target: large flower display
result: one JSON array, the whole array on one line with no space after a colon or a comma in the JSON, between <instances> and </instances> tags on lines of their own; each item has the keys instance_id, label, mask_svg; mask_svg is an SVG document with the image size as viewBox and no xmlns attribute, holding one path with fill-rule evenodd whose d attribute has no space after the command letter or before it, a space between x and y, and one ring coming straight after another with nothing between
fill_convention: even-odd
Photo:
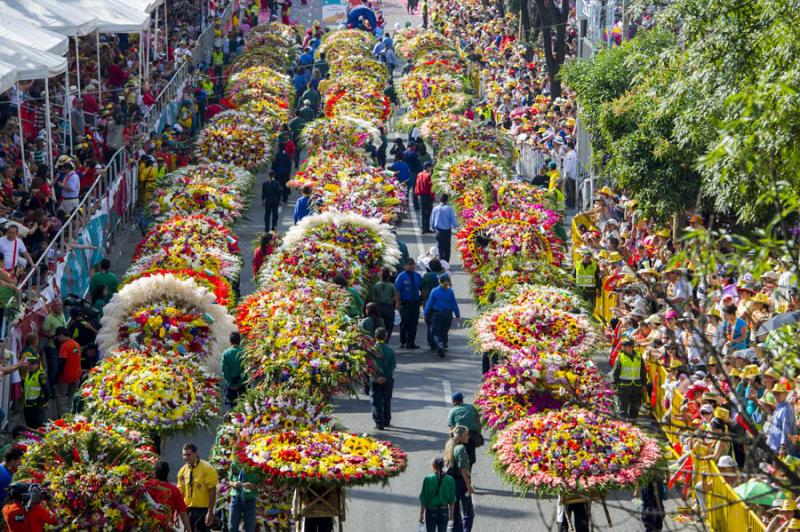
<instances>
[{"instance_id":1,"label":"large flower display","mask_svg":"<svg viewBox=\"0 0 800 532\"><path fill-rule=\"evenodd\" d=\"M379 132L370 122L345 115L339 115L331 118L320 118L305 125L300 136L301 142L306 149L316 157L321 157L326 152L331 151L350 156L356 153L360 155L365 154L363 148L371 139L376 146L379 142Z\"/></svg>"},{"instance_id":2,"label":"large flower display","mask_svg":"<svg viewBox=\"0 0 800 532\"><path fill-rule=\"evenodd\" d=\"M228 187L244 192L248 190L252 185L254 178L253 174L240 167L225 163L217 162L207 162L186 166L166 175L164 179L158 182L159 188L165 188L170 185L183 184L199 184Z\"/></svg>"},{"instance_id":3,"label":"large flower display","mask_svg":"<svg viewBox=\"0 0 800 532\"><path fill-rule=\"evenodd\" d=\"M351 213L330 212L307 217L288 231L284 240L284 246L292 246L307 237L335 244L352 252L354 257L367 269L372 276L377 277L382 267L394 268L401 256L395 235L391 231L389 226L366 217Z\"/></svg>"},{"instance_id":4,"label":"large flower display","mask_svg":"<svg viewBox=\"0 0 800 532\"><path fill-rule=\"evenodd\" d=\"M539 351L554 352L565 352L576 355L589 353L597 348L598 338L590 321L584 316L546 307L503 305L485 312L473 322L474 344L478 352L497 354L508 358L521 350L533 348Z\"/></svg>"},{"instance_id":5,"label":"large flower display","mask_svg":"<svg viewBox=\"0 0 800 532\"><path fill-rule=\"evenodd\" d=\"M483 213L467 221L457 235L457 241L463 260L465 270L472 273L485 264L511 257L530 257L539 259L545 262L558 265L564 260L563 244L554 234L552 228L558 219L556 214L541 207L535 207L525 212L500 210Z\"/></svg>"},{"instance_id":6,"label":"large flower display","mask_svg":"<svg viewBox=\"0 0 800 532\"><path fill-rule=\"evenodd\" d=\"M440 33L432 30L425 30L417 32L408 38L403 38L397 46L397 50L400 55L408 60L412 60L431 51L446 50L454 50L453 43Z\"/></svg>"},{"instance_id":7,"label":"large flower display","mask_svg":"<svg viewBox=\"0 0 800 532\"><path fill-rule=\"evenodd\" d=\"M519 353L512 356L505 364L494 367L486 374L474 402L489 428L495 432L520 419L545 410L558 409L567 404L574 404L597 412L610 413L613 409L614 392L609 383L590 361L581 356L543 352L533 354Z\"/></svg>"},{"instance_id":8,"label":"large flower display","mask_svg":"<svg viewBox=\"0 0 800 532\"><path fill-rule=\"evenodd\" d=\"M236 328L232 318L223 306L216 303L213 294L190 279L180 279L172 275L154 275L136 280L124 286L105 307L97 342L101 352L109 353L117 348L132 348L151 349L161 352L178 352L187 356L195 356L202 359L207 368L216 374L219 370L219 356L226 347L228 337Z\"/></svg>"},{"instance_id":9,"label":"large flower display","mask_svg":"<svg viewBox=\"0 0 800 532\"><path fill-rule=\"evenodd\" d=\"M189 215L197 213L207 216L228 225L233 224L242 214L245 207L237 190L228 187L199 184L179 185L164 189L157 189L154 194L154 200L150 205L150 213L156 220L160 221L175 215Z\"/></svg>"},{"instance_id":10,"label":"large flower display","mask_svg":"<svg viewBox=\"0 0 800 532\"><path fill-rule=\"evenodd\" d=\"M286 102L275 97L267 96L257 100L247 100L259 103L252 106L246 105L237 110L230 110L218 113L211 119L210 127L219 128L235 128L243 126L253 129L262 129L272 140L276 139L281 129L282 124L286 122L290 116L290 111ZM274 111L264 102L271 102L278 106Z\"/></svg>"},{"instance_id":11,"label":"large flower display","mask_svg":"<svg viewBox=\"0 0 800 532\"><path fill-rule=\"evenodd\" d=\"M229 253L235 254L240 252L237 237L226 227L215 219L202 214L180 215L172 217L158 224L149 231L136 247L134 259L164 250L173 253L183 253L190 254L197 248L213 248L222 250Z\"/></svg>"},{"instance_id":12,"label":"large flower display","mask_svg":"<svg viewBox=\"0 0 800 532\"><path fill-rule=\"evenodd\" d=\"M149 277L157 275L172 275L179 279L192 279L197 285L206 289L214 295L216 303L230 309L234 307L236 303L236 295L230 282L227 278L212 273L212 272L184 268L176 270L155 269L142 272L136 275L126 277L125 282L132 282L143 277Z\"/></svg>"},{"instance_id":13,"label":"large flower display","mask_svg":"<svg viewBox=\"0 0 800 532\"><path fill-rule=\"evenodd\" d=\"M150 450L149 443L141 434L121 427L89 422L84 418L79 417L72 420L59 419L32 433L22 443L26 451L20 467L14 475L14 481L38 483L53 494L53 506L60 521L59 530L71 531L102 530L148 530L157 525L157 513L148 502L146 488L157 456Z\"/></svg>"},{"instance_id":14,"label":"large flower display","mask_svg":"<svg viewBox=\"0 0 800 532\"><path fill-rule=\"evenodd\" d=\"M95 418L114 424L118 424L150 434L166 435L208 426L212 418L217 414L220 395L218 379L214 378L194 362L176 353L172 355L149 353L138 351L124 350L114 352L91 371L80 392L85 404L85 412Z\"/></svg>"},{"instance_id":15,"label":"large flower display","mask_svg":"<svg viewBox=\"0 0 800 532\"><path fill-rule=\"evenodd\" d=\"M350 55L338 59L329 63L329 71L330 79L336 80L343 76L354 75L364 79L368 79L380 84L386 83L389 73L385 63L371 57L366 57Z\"/></svg>"},{"instance_id":16,"label":"large flower display","mask_svg":"<svg viewBox=\"0 0 800 532\"><path fill-rule=\"evenodd\" d=\"M332 82L325 90L324 114L328 117L341 116L349 116L365 120L376 125L380 124L386 121L391 113L391 103L388 97L384 95L382 85L371 79L362 78L351 74L343 77Z\"/></svg>"},{"instance_id":17,"label":"large flower display","mask_svg":"<svg viewBox=\"0 0 800 532\"><path fill-rule=\"evenodd\" d=\"M581 298L573 292L566 289L551 285L522 284L514 287L505 294L504 298L509 305L522 307L535 306L576 313L585 307L585 304Z\"/></svg>"},{"instance_id":18,"label":"large flower display","mask_svg":"<svg viewBox=\"0 0 800 532\"><path fill-rule=\"evenodd\" d=\"M526 182L505 179L497 181L484 181L465 190L456 197L455 207L463 219L470 219L483 212L501 210L526 212L530 211L541 210L546 203L544 189Z\"/></svg>"},{"instance_id":19,"label":"large flower display","mask_svg":"<svg viewBox=\"0 0 800 532\"><path fill-rule=\"evenodd\" d=\"M306 278L319 279L332 282L337 275L343 275L350 286L365 286L365 276L361 266L349 251L332 243L310 240L303 240L291 246L282 246L262 267L263 272L268 275L275 271Z\"/></svg>"},{"instance_id":20,"label":"large flower display","mask_svg":"<svg viewBox=\"0 0 800 532\"><path fill-rule=\"evenodd\" d=\"M415 69L412 73L402 79L399 85L400 95L406 103L412 106L419 106L422 101L428 99L436 99L440 97L442 93L449 93L461 91L467 88L463 77L459 75L448 72L437 72L423 71Z\"/></svg>"},{"instance_id":21,"label":"large flower display","mask_svg":"<svg viewBox=\"0 0 800 532\"><path fill-rule=\"evenodd\" d=\"M238 104L244 103L250 100L256 100L271 97L278 97L282 99L294 94L292 82L290 77L265 66L258 66L241 70L231 75L226 92L233 101ZM293 102L284 99L288 109Z\"/></svg>"},{"instance_id":22,"label":"large flower display","mask_svg":"<svg viewBox=\"0 0 800 532\"><path fill-rule=\"evenodd\" d=\"M333 62L346 58L354 56L359 56L369 58L372 54L372 49L375 43L375 38L371 33L354 29L348 29L346 30L332 32L325 34L320 45L315 52L315 57L319 59L321 53L326 53L326 61Z\"/></svg>"},{"instance_id":23,"label":"large flower display","mask_svg":"<svg viewBox=\"0 0 800 532\"><path fill-rule=\"evenodd\" d=\"M310 484L353 486L384 482L389 478L404 472L407 462L407 455L389 442L379 441L368 436L338 432L322 432L306 430L256 434L238 441L236 454L238 459L247 466L259 469L278 483L297 486L306 486Z\"/></svg>"},{"instance_id":24,"label":"large flower display","mask_svg":"<svg viewBox=\"0 0 800 532\"><path fill-rule=\"evenodd\" d=\"M542 494L582 494L594 496L610 490L632 488L647 481L648 475L661 459L659 444L637 428L584 409L571 408L563 410L542 412L520 420L499 433L492 449L498 466L504 472L506 480L524 492L531 491Z\"/></svg>"},{"instance_id":25,"label":"large flower display","mask_svg":"<svg viewBox=\"0 0 800 532\"><path fill-rule=\"evenodd\" d=\"M218 124L205 127L197 137L195 153L202 161L230 163L251 170L266 166L269 161L272 142L271 133L263 129L245 125L232 125Z\"/></svg>"},{"instance_id":26,"label":"large flower display","mask_svg":"<svg viewBox=\"0 0 800 532\"><path fill-rule=\"evenodd\" d=\"M436 166L433 176L433 183L439 191L457 195L461 194L471 187L478 186L484 182L495 182L507 180L510 176L509 170L496 158L475 154L465 153L450 158L441 160Z\"/></svg>"},{"instance_id":27,"label":"large flower display","mask_svg":"<svg viewBox=\"0 0 800 532\"><path fill-rule=\"evenodd\" d=\"M162 250L149 254L144 254L136 258L127 271L128 277L136 277L147 271L155 269L171 270L194 269L220 275L228 279L237 280L242 267L241 257L216 248L192 248L172 251Z\"/></svg>"},{"instance_id":28,"label":"large flower display","mask_svg":"<svg viewBox=\"0 0 800 532\"><path fill-rule=\"evenodd\" d=\"M501 260L484 264L472 273L472 294L477 298L479 306L484 306L504 299L511 290L520 285L525 284L551 285L556 287L568 289L574 287L574 279L564 270L540 259L525 257L512 257Z\"/></svg>"}]
</instances>

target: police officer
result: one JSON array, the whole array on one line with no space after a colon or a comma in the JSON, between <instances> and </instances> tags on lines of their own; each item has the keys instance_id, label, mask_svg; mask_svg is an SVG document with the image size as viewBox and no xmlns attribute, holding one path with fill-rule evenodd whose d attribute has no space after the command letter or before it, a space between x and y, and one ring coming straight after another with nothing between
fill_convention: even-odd
<instances>
[{"instance_id":1,"label":"police officer","mask_svg":"<svg viewBox=\"0 0 800 532\"><path fill-rule=\"evenodd\" d=\"M592 250L588 247L584 247L581 252L582 258L575 266L575 280L577 289L581 296L594 306L595 299L597 292L601 285L599 269L597 262L593 258Z\"/></svg>"},{"instance_id":2,"label":"police officer","mask_svg":"<svg viewBox=\"0 0 800 532\"><path fill-rule=\"evenodd\" d=\"M26 425L32 429L36 429L40 427L44 424L46 416L46 408L49 394L47 382L47 377L41 368L41 364L37 355L31 355L27 361L27 370L23 381L24 399L23 413Z\"/></svg>"},{"instance_id":3,"label":"police officer","mask_svg":"<svg viewBox=\"0 0 800 532\"><path fill-rule=\"evenodd\" d=\"M646 378L644 361L641 353L634 349L634 341L630 338L624 338L621 343L621 349L615 362L613 374L613 380L617 390L620 414L623 417L633 420L637 418L642 399L646 392Z\"/></svg>"}]
</instances>

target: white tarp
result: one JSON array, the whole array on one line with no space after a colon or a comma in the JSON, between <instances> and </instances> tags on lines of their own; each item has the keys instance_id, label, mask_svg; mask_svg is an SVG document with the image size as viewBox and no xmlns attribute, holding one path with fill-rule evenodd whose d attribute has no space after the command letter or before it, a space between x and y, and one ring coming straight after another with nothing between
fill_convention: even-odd
<instances>
[{"instance_id":1,"label":"white tarp","mask_svg":"<svg viewBox=\"0 0 800 532\"><path fill-rule=\"evenodd\" d=\"M35 49L15 41L0 37L0 61L12 65L16 71L15 81L50 78L66 71L67 63L65 58L43 51Z\"/></svg>"},{"instance_id":2,"label":"white tarp","mask_svg":"<svg viewBox=\"0 0 800 532\"><path fill-rule=\"evenodd\" d=\"M97 18L97 30L104 33L135 33L147 30L150 22L150 15L133 2L128 2L124 0L60 0L59 4L93 14Z\"/></svg>"},{"instance_id":3,"label":"white tarp","mask_svg":"<svg viewBox=\"0 0 800 532\"><path fill-rule=\"evenodd\" d=\"M152 14L155 10L159 6L163 5L164 0L126 0L126 4L131 6L135 6L136 8L148 13Z\"/></svg>"},{"instance_id":4,"label":"white tarp","mask_svg":"<svg viewBox=\"0 0 800 532\"><path fill-rule=\"evenodd\" d=\"M13 86L16 80L16 68L12 65L6 62L0 60L0 94L5 92Z\"/></svg>"},{"instance_id":5,"label":"white tarp","mask_svg":"<svg viewBox=\"0 0 800 532\"><path fill-rule=\"evenodd\" d=\"M66 36L84 36L94 31L97 26L96 17L89 11L71 8L61 1L57 0L0 0L0 18L11 17L24 20L33 25L47 29Z\"/></svg>"},{"instance_id":6,"label":"white tarp","mask_svg":"<svg viewBox=\"0 0 800 532\"><path fill-rule=\"evenodd\" d=\"M0 20L0 38L6 38L18 42L36 49L45 51L60 56L65 54L69 46L69 39L65 36L32 24L24 20L11 17L2 17Z\"/></svg>"}]
</instances>

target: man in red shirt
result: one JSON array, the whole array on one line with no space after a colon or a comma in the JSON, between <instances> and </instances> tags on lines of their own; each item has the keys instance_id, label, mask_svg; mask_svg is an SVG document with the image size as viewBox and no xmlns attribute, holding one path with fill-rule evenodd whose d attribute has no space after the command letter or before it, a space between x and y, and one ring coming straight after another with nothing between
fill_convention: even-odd
<instances>
[{"instance_id":1,"label":"man in red shirt","mask_svg":"<svg viewBox=\"0 0 800 532\"><path fill-rule=\"evenodd\" d=\"M172 530L176 514L181 521L185 531L191 530L187 507L179 488L175 485L167 481L170 470L169 464L164 461L160 461L155 464L154 473L156 478L148 480L147 487L148 493L160 507L158 512L155 516L167 529Z\"/></svg>"},{"instance_id":2,"label":"man in red shirt","mask_svg":"<svg viewBox=\"0 0 800 532\"><path fill-rule=\"evenodd\" d=\"M81 375L81 347L75 340L69 337L67 329L63 327L58 327L55 332L56 341L59 346L58 350L59 362L59 371L60 395L66 398L66 405L68 407L74 394L77 390Z\"/></svg>"},{"instance_id":3,"label":"man in red shirt","mask_svg":"<svg viewBox=\"0 0 800 532\"><path fill-rule=\"evenodd\" d=\"M56 525L58 521L56 514L49 499L44 500L47 507L43 506L41 502L34 505L29 509L26 509L22 499L23 494L27 491L26 485L16 484L9 487L9 492L10 502L4 506L2 511L5 522L10 532L43 532L45 524Z\"/></svg>"},{"instance_id":4,"label":"man in red shirt","mask_svg":"<svg viewBox=\"0 0 800 532\"><path fill-rule=\"evenodd\" d=\"M431 170L432 166L432 162L426 162L423 167L423 171L417 175L415 187L415 193L419 198L421 209L421 218L422 234L431 233L430 224L430 219L433 207L435 196L432 189Z\"/></svg>"}]
</instances>

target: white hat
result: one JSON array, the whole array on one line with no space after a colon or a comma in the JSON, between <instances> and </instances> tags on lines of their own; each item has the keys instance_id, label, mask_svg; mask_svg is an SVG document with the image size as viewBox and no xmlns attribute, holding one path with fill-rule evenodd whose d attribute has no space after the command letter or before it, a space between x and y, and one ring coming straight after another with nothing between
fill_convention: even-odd
<instances>
[{"instance_id":1,"label":"white hat","mask_svg":"<svg viewBox=\"0 0 800 532\"><path fill-rule=\"evenodd\" d=\"M717 462L718 467L736 467L736 463L735 463L733 458L729 455L722 455L718 460L718 464Z\"/></svg>"}]
</instances>

